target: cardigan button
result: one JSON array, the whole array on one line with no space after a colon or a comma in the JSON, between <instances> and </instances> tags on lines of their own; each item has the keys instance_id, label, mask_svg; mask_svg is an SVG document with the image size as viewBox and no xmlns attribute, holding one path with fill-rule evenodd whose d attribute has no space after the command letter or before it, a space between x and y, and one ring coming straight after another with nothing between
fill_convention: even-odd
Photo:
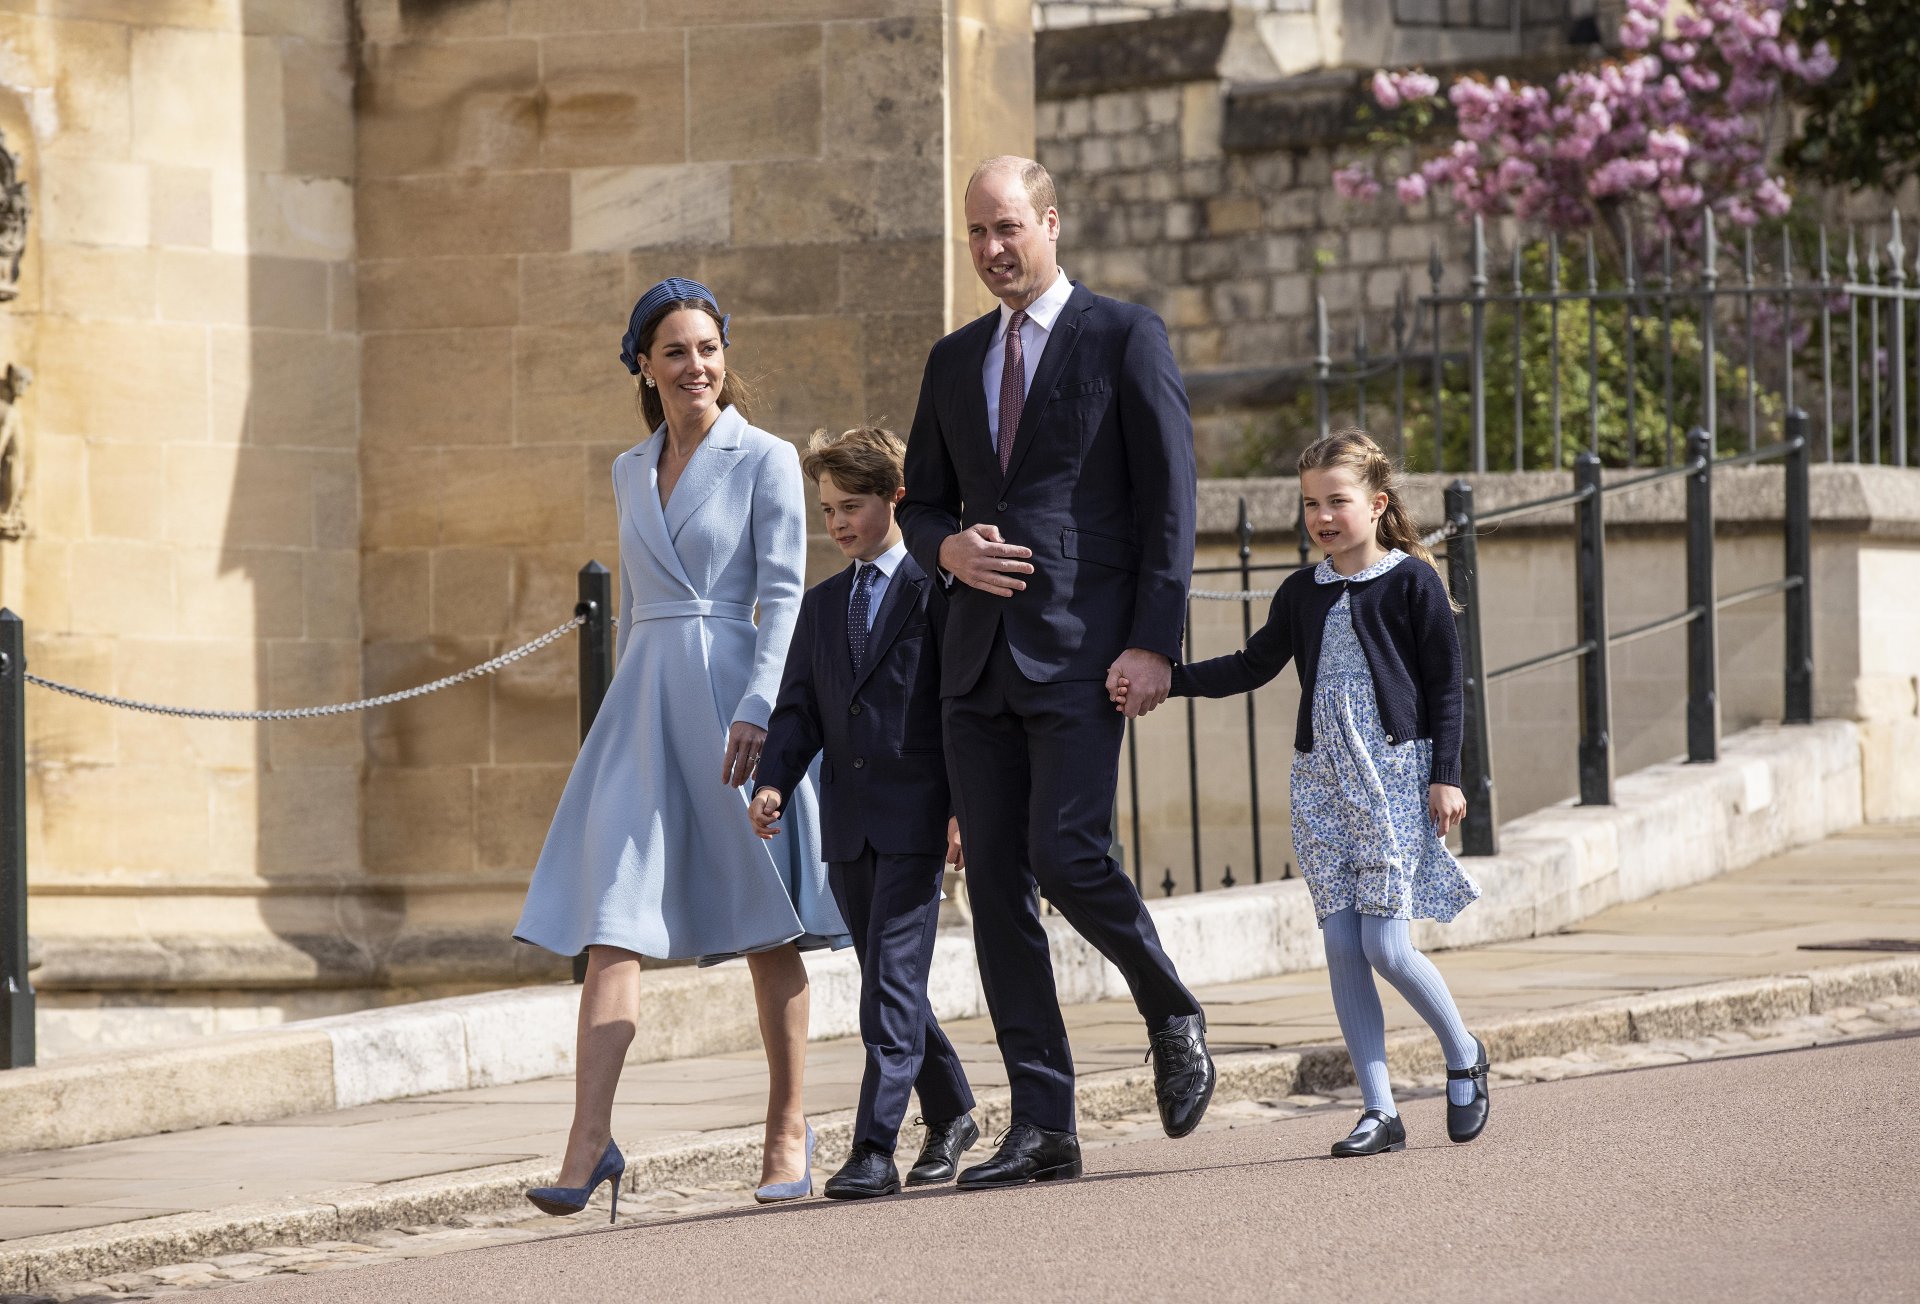
<instances>
[{"instance_id":1,"label":"cardigan button","mask_svg":"<svg viewBox=\"0 0 1920 1304\"><path fill-rule=\"evenodd\" d=\"M1387 733L1386 737L1386 741L1391 744L1395 741L1393 735Z\"/></svg>"}]
</instances>

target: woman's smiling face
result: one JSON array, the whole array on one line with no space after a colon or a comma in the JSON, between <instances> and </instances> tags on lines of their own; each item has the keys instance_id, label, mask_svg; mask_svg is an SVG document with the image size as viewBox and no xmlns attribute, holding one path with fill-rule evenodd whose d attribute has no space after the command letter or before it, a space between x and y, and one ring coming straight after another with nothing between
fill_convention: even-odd
<instances>
[{"instance_id":1,"label":"woman's smiling face","mask_svg":"<svg viewBox=\"0 0 1920 1304\"><path fill-rule=\"evenodd\" d=\"M666 416L677 426L690 419L696 421L717 403L727 373L719 325L706 311L682 308L667 315L656 328L652 344L643 361L643 375L655 382Z\"/></svg>"}]
</instances>

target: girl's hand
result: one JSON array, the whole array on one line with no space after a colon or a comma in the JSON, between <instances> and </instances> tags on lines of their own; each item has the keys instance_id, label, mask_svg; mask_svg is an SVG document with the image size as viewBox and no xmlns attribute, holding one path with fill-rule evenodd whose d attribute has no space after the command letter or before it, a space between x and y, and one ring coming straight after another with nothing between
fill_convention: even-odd
<instances>
[{"instance_id":1,"label":"girl's hand","mask_svg":"<svg viewBox=\"0 0 1920 1304\"><path fill-rule=\"evenodd\" d=\"M1429 809L1430 819L1438 836L1444 838L1461 823L1466 812L1466 803L1463 790L1454 785L1434 783L1429 786Z\"/></svg>"},{"instance_id":2,"label":"girl's hand","mask_svg":"<svg viewBox=\"0 0 1920 1304\"><path fill-rule=\"evenodd\" d=\"M736 721L730 726L723 768L723 783L729 787L739 787L751 778L757 766L767 735L766 730L743 721Z\"/></svg>"},{"instance_id":3,"label":"girl's hand","mask_svg":"<svg viewBox=\"0 0 1920 1304\"><path fill-rule=\"evenodd\" d=\"M966 864L957 817L950 817L947 832L947 844L946 863L957 872L964 872Z\"/></svg>"},{"instance_id":4,"label":"girl's hand","mask_svg":"<svg viewBox=\"0 0 1920 1304\"><path fill-rule=\"evenodd\" d=\"M778 821L781 805L780 793L776 788L764 787L757 791L749 803L748 812L756 834L763 839L770 839L780 831Z\"/></svg>"}]
</instances>

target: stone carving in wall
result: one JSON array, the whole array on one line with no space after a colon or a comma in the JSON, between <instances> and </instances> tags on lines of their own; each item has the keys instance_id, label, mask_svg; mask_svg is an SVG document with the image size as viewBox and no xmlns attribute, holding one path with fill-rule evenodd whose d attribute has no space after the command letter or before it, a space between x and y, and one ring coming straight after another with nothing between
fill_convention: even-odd
<instances>
[{"instance_id":1,"label":"stone carving in wall","mask_svg":"<svg viewBox=\"0 0 1920 1304\"><path fill-rule=\"evenodd\" d=\"M30 206L18 156L6 147L4 135L0 133L0 302L12 300L17 293L20 264L26 247Z\"/></svg>"},{"instance_id":2,"label":"stone carving in wall","mask_svg":"<svg viewBox=\"0 0 1920 1304\"><path fill-rule=\"evenodd\" d=\"M25 532L24 505L27 469L20 399L31 380L31 372L9 362L0 376L0 539L17 539ZM10 301L17 296L19 270L26 247L30 206L19 158L5 144L4 134L0 134L0 302Z\"/></svg>"},{"instance_id":3,"label":"stone carving in wall","mask_svg":"<svg viewBox=\"0 0 1920 1304\"><path fill-rule=\"evenodd\" d=\"M19 400L32 378L29 371L9 363L0 379L0 539L19 539L25 532L24 504L26 481L25 441Z\"/></svg>"}]
</instances>

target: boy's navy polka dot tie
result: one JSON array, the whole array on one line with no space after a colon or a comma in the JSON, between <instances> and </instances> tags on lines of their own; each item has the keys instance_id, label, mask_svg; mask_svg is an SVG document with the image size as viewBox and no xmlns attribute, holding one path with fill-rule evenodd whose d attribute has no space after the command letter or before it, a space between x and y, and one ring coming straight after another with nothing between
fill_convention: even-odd
<instances>
[{"instance_id":1,"label":"boy's navy polka dot tie","mask_svg":"<svg viewBox=\"0 0 1920 1304\"><path fill-rule=\"evenodd\" d=\"M848 635L853 669L857 672L862 668L868 639L870 588L877 566L862 562L858 567L848 610Z\"/></svg>"}]
</instances>

